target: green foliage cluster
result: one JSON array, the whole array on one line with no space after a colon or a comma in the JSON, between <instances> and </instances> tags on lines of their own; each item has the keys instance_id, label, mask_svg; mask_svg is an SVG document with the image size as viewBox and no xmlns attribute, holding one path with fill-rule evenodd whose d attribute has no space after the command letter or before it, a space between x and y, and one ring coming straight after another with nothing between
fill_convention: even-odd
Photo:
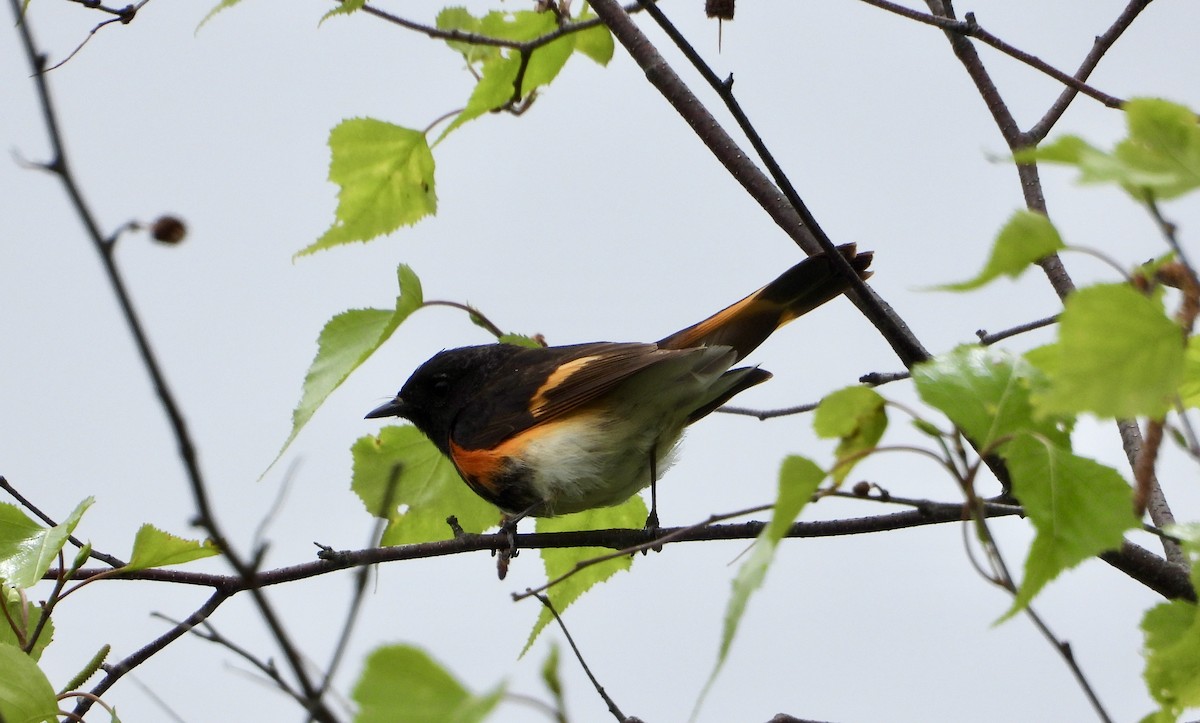
<instances>
[{"instance_id":1,"label":"green foliage cluster","mask_svg":"<svg viewBox=\"0 0 1200 723\"><path fill-rule=\"evenodd\" d=\"M463 108L445 116L453 118L432 145L427 137L432 128L418 130L367 117L345 120L331 131L329 141L332 156L329 179L341 188L333 226L315 242L298 253L302 255L348 243L367 241L412 224L436 212L435 165L431 148L464 124L489 113L502 111L523 112L536 97L537 90L552 82L575 52L605 66L614 54L613 37L601 23L575 32L568 26L560 26L553 12L523 11L512 12L494 11L477 18L461 7L447 7L439 13L435 27L449 35L448 46L461 54L477 81ZM595 18L585 9L572 23L586 23ZM505 45L472 41L484 40L505 41Z\"/></svg>"},{"instance_id":2,"label":"green foliage cluster","mask_svg":"<svg viewBox=\"0 0 1200 723\"><path fill-rule=\"evenodd\" d=\"M54 630L50 615L54 606L67 595L96 580L138 570L176 565L219 554L211 543L180 538L146 524L138 531L129 562L106 573L72 583L73 576L89 558L91 547L85 544L78 552L69 568L59 570L54 593L39 606L26 599L26 590L44 578L55 561L59 560L69 539L93 500L89 498L79 503L66 520L52 527L46 527L31 519L18 508L9 504L0 504L0 589L6 625L0 625L0 721L36 723L58 720L58 697L70 694L98 670L101 656L89 662L61 693L57 693L37 663L43 650L52 642Z\"/></svg>"}]
</instances>

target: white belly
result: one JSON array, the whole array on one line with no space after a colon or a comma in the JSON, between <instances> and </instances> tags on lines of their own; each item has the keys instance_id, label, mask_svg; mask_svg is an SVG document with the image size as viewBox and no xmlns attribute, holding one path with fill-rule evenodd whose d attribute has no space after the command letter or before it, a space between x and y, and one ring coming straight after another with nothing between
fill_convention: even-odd
<instances>
[{"instance_id":1,"label":"white belly","mask_svg":"<svg viewBox=\"0 0 1200 723\"><path fill-rule=\"evenodd\" d=\"M540 496L547 501L547 513L554 515L566 514L592 508L619 504L651 483L650 450L655 454L654 474L659 477L672 462L673 452L682 434L684 420L661 418L662 425L631 424L627 418L613 417L598 420L598 414L576 416L554 425L555 429L529 446L524 454L529 466L540 471L532 480Z\"/></svg>"}]
</instances>

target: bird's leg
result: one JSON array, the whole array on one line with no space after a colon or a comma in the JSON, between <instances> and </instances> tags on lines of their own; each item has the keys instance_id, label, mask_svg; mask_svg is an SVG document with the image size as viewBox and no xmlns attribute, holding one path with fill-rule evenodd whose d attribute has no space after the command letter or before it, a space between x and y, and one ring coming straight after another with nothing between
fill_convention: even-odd
<instances>
[{"instance_id":1,"label":"bird's leg","mask_svg":"<svg viewBox=\"0 0 1200 723\"><path fill-rule=\"evenodd\" d=\"M651 509L645 523L645 529L649 531L657 531L660 525L657 510L657 441L651 445L649 453L649 464L651 499Z\"/></svg>"},{"instance_id":2,"label":"bird's leg","mask_svg":"<svg viewBox=\"0 0 1200 723\"><path fill-rule=\"evenodd\" d=\"M544 505L544 501L539 501L521 512L511 516L506 513L502 518L500 529L508 538L508 545L498 551L497 567L499 579L504 579L507 573L510 560L518 555L517 540L517 526L520 521L534 513Z\"/></svg>"}]
</instances>

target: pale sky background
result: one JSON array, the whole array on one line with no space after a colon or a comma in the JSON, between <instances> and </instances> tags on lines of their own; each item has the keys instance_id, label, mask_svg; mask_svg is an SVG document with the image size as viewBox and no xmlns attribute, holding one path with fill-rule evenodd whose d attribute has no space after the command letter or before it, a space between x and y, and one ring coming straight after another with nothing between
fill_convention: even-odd
<instances>
[{"instance_id":1,"label":"pale sky background","mask_svg":"<svg viewBox=\"0 0 1200 723\"><path fill-rule=\"evenodd\" d=\"M289 468L295 474L285 507L269 525L271 567L312 560L314 540L338 548L362 547L373 525L349 487L349 445L380 425L361 416L395 391L415 366L439 349L488 341L463 315L443 308L420 311L328 401L273 472L255 482L282 444L321 325L342 309L392 305L397 263L413 265L429 297L473 302L505 329L544 334L553 343L657 339L734 301L796 262L801 254L726 174L620 48L607 70L577 57L523 118L485 116L435 148L439 215L378 241L291 260L331 223L336 189L326 181L328 130L344 118L368 116L418 128L462 104L472 85L459 56L439 43L361 15L317 23L331 3L247 0L195 32L210 3L148 3L131 25L107 27L50 79L76 175L105 229L170 212L187 219L188 241L171 249L132 234L120 240L119 263L192 430L220 519L244 550ZM918 290L974 274L1000 224L1022 201L999 134L941 33L855 2L742 2L718 52L716 23L704 20L701 2L662 3L721 76L734 72L738 97L831 237L876 251L874 286L934 352L1057 311L1059 302L1038 273L961 297ZM992 628L1011 600L971 571L956 525L867 536L784 542L700 720L767 720L777 712L837 721L1053 721L1093 719L1063 662L1024 617ZM58 518L88 494L98 499L77 532L102 550L125 556L142 521L188 536L192 504L168 428L92 250L55 178L1 161L0 474ZM585 597L565 617L597 676L626 713L654 722L684 720L714 662L724 609L743 542L669 546ZM538 607L508 596L541 580L539 559L527 552L500 583L487 553L382 566L337 685L347 695L366 652L385 642L421 644L476 692L507 678L513 691L548 699L536 677L554 629L523 660L516 660ZM832 445L814 438L807 415L767 422L715 414L689 432L680 461L659 486L663 524L677 525L772 500L778 461L791 452L828 461ZM1036 606L1073 652L1116 720L1135 720L1152 709L1141 679L1139 617L1157 596L1096 560L1052 583ZM152 689L187 721L300 719L298 707L255 680L229 652L198 639L181 639L106 695L127 722L166 719L138 683ZM870 371L897 371L901 364L849 302L839 300L779 333L751 357L777 377L737 398L739 406L776 407L812 401ZM108 641L117 661L166 629L150 612L186 617L208 591L113 581L84 589L56 611L59 638L43 659L57 686ZM1199 107L1200 5L1155 2L1101 64L1092 81L1116 96L1158 95ZM1109 0L1010 3L958 3L993 33L1070 71L1124 4ZM1149 219L1114 190L1077 188L1065 169L1043 172L1050 212L1069 242L1096 247L1131 265L1165 250ZM353 582L346 572L270 590L289 629L318 666L327 663ZM16 155L40 162L48 148L27 67L12 28L0 35L0 141ZM957 501L955 484L922 458L888 455L856 471L898 495ZM62 0L33 0L32 29L55 63L105 17ZM1060 90L1041 74L985 49L982 55L1025 128ZM1080 98L1057 127L1107 146L1122 132L1121 114ZM211 622L246 648L276 655L246 595L225 604ZM1172 455L1160 475L1181 520L1196 520L1195 470ZM563 657L573 721L611 720L573 660ZM1075 446L1127 471L1111 424L1081 424ZM1011 566L1019 570L1029 538L1025 522L994 522ZM898 512L863 502L821 501L802 520ZM1200 227L1200 210L1194 200L1166 205L1188 244ZM1113 278L1097 260L1074 254L1066 263L1078 281ZM393 2L389 10L430 21L439 4ZM508 703L495 720L538 720L531 708ZM1021 351L1051 338L1044 331L1011 341ZM912 388L897 382L882 392L912 403ZM894 416L895 442L915 439Z\"/></svg>"}]
</instances>

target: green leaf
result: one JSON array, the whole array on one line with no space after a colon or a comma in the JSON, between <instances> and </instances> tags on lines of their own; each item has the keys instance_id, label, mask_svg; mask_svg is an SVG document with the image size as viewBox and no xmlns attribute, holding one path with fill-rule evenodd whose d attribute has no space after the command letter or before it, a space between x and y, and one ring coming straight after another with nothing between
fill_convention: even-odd
<instances>
[{"instance_id":1,"label":"green leaf","mask_svg":"<svg viewBox=\"0 0 1200 723\"><path fill-rule=\"evenodd\" d=\"M481 33L482 20L471 15L464 7L446 7L441 10L437 16L435 24L438 29L449 32L458 31L477 35ZM499 46L476 44L459 40L447 40L447 45L463 55L468 64L475 64L499 56L500 50Z\"/></svg>"},{"instance_id":2,"label":"green leaf","mask_svg":"<svg viewBox=\"0 0 1200 723\"><path fill-rule=\"evenodd\" d=\"M693 709L692 719L696 717L704 700L722 668L732 644L751 595L763 584L779 543L803 508L810 500L826 475L816 464L804 457L793 455L783 461L779 477L779 490L772 519L759 535L732 583L732 591L726 610L722 637L716 663Z\"/></svg>"},{"instance_id":3,"label":"green leaf","mask_svg":"<svg viewBox=\"0 0 1200 723\"><path fill-rule=\"evenodd\" d=\"M836 391L822 399L814 414L814 429L817 435L824 438L841 438L836 451L837 461L831 473L835 484L841 484L852 470L858 459L848 463L842 462L875 447L883 435L888 423L884 398L872 389L864 386L853 386Z\"/></svg>"},{"instance_id":4,"label":"green leaf","mask_svg":"<svg viewBox=\"0 0 1200 723\"><path fill-rule=\"evenodd\" d=\"M243 0L222 0L209 11L197 26L196 31L198 33L200 29L216 15L220 12L238 4ZM26 0L27 5L29 0Z\"/></svg>"},{"instance_id":5,"label":"green leaf","mask_svg":"<svg viewBox=\"0 0 1200 723\"><path fill-rule=\"evenodd\" d=\"M600 508L554 518L538 518L536 529L538 533L602 529L620 529L641 528L647 519L647 509L642 497L635 495L627 501L614 507ZM621 571L631 569L632 556L623 555L585 568L553 586L545 593L560 615L571 604L589 590ZM613 553L612 549L589 547L583 548L542 549L541 554L547 579L552 580L573 570L577 563ZM553 621L553 615L543 606L522 651L522 656L528 651L546 625Z\"/></svg>"},{"instance_id":6,"label":"green leaf","mask_svg":"<svg viewBox=\"0 0 1200 723\"><path fill-rule=\"evenodd\" d=\"M984 267L975 278L967 281L939 286L933 288L950 291L965 291L981 287L1001 276L1018 277L1035 262L1064 248L1064 244L1057 230L1046 216L1020 209L1011 216L999 233L994 243L990 257Z\"/></svg>"},{"instance_id":7,"label":"green leaf","mask_svg":"<svg viewBox=\"0 0 1200 723\"><path fill-rule=\"evenodd\" d=\"M397 327L423 304L423 292L418 278L409 266L401 264L397 270L400 291L393 310L365 309L346 311L336 316L327 323L319 336L317 354L308 371L303 385L301 399L293 413L293 428L272 463L280 458L315 412L335 389L360 365L388 340Z\"/></svg>"},{"instance_id":8,"label":"green leaf","mask_svg":"<svg viewBox=\"0 0 1200 723\"><path fill-rule=\"evenodd\" d=\"M1128 418L1143 416L1159 417L1169 409L1184 374L1184 345L1181 328L1164 313L1161 300L1147 297L1125 284L1107 284L1080 289L1067 298L1059 324L1059 338L1053 360L1044 368L1051 382L1045 393L1037 395L1033 402L1040 411L1050 413L1090 412L1105 417Z\"/></svg>"},{"instance_id":9,"label":"green leaf","mask_svg":"<svg viewBox=\"0 0 1200 723\"><path fill-rule=\"evenodd\" d=\"M569 33L530 52L523 73L521 53L511 49L499 49L489 45L487 51L464 41L447 41L472 64L478 67L480 77L465 107L439 136L437 143L463 124L514 101L528 98L540 87L548 84L557 76L584 35L588 44L585 53L600 58L604 57L604 39L594 33L601 29L607 36L607 28L600 27L579 33ZM456 29L500 39L527 42L557 31L558 27L552 13L542 13L530 11L506 12L494 11L477 20L460 8L454 8L439 14L439 23L445 23L444 30ZM606 41L611 47L612 41L610 36Z\"/></svg>"},{"instance_id":10,"label":"green leaf","mask_svg":"<svg viewBox=\"0 0 1200 723\"><path fill-rule=\"evenodd\" d=\"M1078 456L1045 440L1025 435L1004 446L1001 453L1008 466L1014 491L1037 532L1026 561L1024 578L1011 608L1000 620L1005 620L1025 608L1040 590L1060 573L1102 552L1120 548L1125 531L1139 526L1139 520L1133 513L1132 490L1120 474L1111 468L1089 459Z\"/></svg>"},{"instance_id":11,"label":"green leaf","mask_svg":"<svg viewBox=\"0 0 1200 723\"><path fill-rule=\"evenodd\" d=\"M539 48L532 53L521 85L522 97L528 96L532 91L553 81L565 65L575 49L576 35L569 34ZM550 30L556 29L552 24Z\"/></svg>"},{"instance_id":12,"label":"green leaf","mask_svg":"<svg viewBox=\"0 0 1200 723\"><path fill-rule=\"evenodd\" d=\"M1188 601L1178 600L1157 605L1147 611L1141 624L1145 636L1144 653L1146 660L1144 675L1148 691L1161 706L1160 713L1163 719L1174 721L1187 708L1200 706L1200 620L1197 615L1197 605Z\"/></svg>"},{"instance_id":13,"label":"green leaf","mask_svg":"<svg viewBox=\"0 0 1200 723\"><path fill-rule=\"evenodd\" d=\"M487 52L481 54L483 60L478 81L465 107L440 135L438 142L463 124L484 114L502 107L519 94L515 85L521 66L520 53L507 49L498 49L495 53ZM552 14L523 11L512 13L493 11L483 17L473 32L495 38L523 42L531 40L554 30L557 26ZM545 48L540 48L531 55L521 86L519 96L524 97L536 87L529 77L536 63L543 65L548 62L537 58ZM456 21L467 24L461 17L455 17ZM472 53L463 53L470 61Z\"/></svg>"},{"instance_id":14,"label":"green leaf","mask_svg":"<svg viewBox=\"0 0 1200 723\"><path fill-rule=\"evenodd\" d=\"M460 477L451 462L414 426L384 426L377 435L360 438L352 447L353 465L352 489L360 498L369 513L389 520L380 544L390 546L446 539L452 533L446 522L448 515L455 515L465 532L480 532L497 524L500 515L495 507L475 495Z\"/></svg>"},{"instance_id":15,"label":"green leaf","mask_svg":"<svg viewBox=\"0 0 1200 723\"><path fill-rule=\"evenodd\" d=\"M464 108L438 137L437 144L454 130L464 124L489 112L500 108L512 99L515 91L514 83L520 68L520 61L518 57L497 55L483 62L480 78L472 92Z\"/></svg>"},{"instance_id":16,"label":"green leaf","mask_svg":"<svg viewBox=\"0 0 1200 723\"><path fill-rule=\"evenodd\" d=\"M11 504L0 504L0 581L19 588L28 588L40 581L75 528L83 514L95 501L89 497L81 501L66 520L51 528L43 528Z\"/></svg>"},{"instance_id":17,"label":"green leaf","mask_svg":"<svg viewBox=\"0 0 1200 723\"><path fill-rule=\"evenodd\" d=\"M614 41L611 33L605 25L601 24L575 34L575 48L584 55L600 65L605 67L611 60L614 53ZM588 7L576 20L582 21L595 17Z\"/></svg>"},{"instance_id":18,"label":"green leaf","mask_svg":"<svg viewBox=\"0 0 1200 723\"><path fill-rule=\"evenodd\" d=\"M529 348L541 348L545 345L531 337L513 333L508 333L500 336L497 340L500 343L526 347Z\"/></svg>"},{"instance_id":19,"label":"green leaf","mask_svg":"<svg viewBox=\"0 0 1200 723\"><path fill-rule=\"evenodd\" d=\"M201 541L185 539L160 530L149 524L143 524L136 535L131 558L123 570L128 571L181 564L221 553L210 540Z\"/></svg>"},{"instance_id":20,"label":"green leaf","mask_svg":"<svg viewBox=\"0 0 1200 723\"><path fill-rule=\"evenodd\" d=\"M492 11L483 16L479 27L481 34L495 38L518 42L527 42L552 32L558 28L553 13L546 12L526 11L507 12L503 11Z\"/></svg>"},{"instance_id":21,"label":"green leaf","mask_svg":"<svg viewBox=\"0 0 1200 723\"><path fill-rule=\"evenodd\" d=\"M1159 99L1142 98L1129 101L1122 107L1126 114L1128 134L1110 153L1096 149L1078 137L1067 136L1041 148L1024 151L1015 155L1018 161L1027 162L1036 160L1071 165L1080 170L1080 183L1113 183L1119 185L1138 201L1173 198L1200 187L1200 130L1195 113L1183 106Z\"/></svg>"},{"instance_id":22,"label":"green leaf","mask_svg":"<svg viewBox=\"0 0 1200 723\"><path fill-rule=\"evenodd\" d=\"M499 702L505 691L504 683L482 696L473 694L448 671L422 650L409 645L393 645L375 649L367 658L363 670L352 692L352 698L358 705L359 711L354 720L358 723L473 723L484 720Z\"/></svg>"},{"instance_id":23,"label":"green leaf","mask_svg":"<svg viewBox=\"0 0 1200 723\"><path fill-rule=\"evenodd\" d=\"M369 240L420 220L436 212L436 197L434 185L434 160L424 133L370 118L357 118L344 121L331 131L329 141L332 157L328 179L340 186L334 224L314 243L296 254L301 256L342 244Z\"/></svg>"},{"instance_id":24,"label":"green leaf","mask_svg":"<svg viewBox=\"0 0 1200 723\"><path fill-rule=\"evenodd\" d=\"M350 14L361 9L365 4L365 0L340 0L340 2L322 16L320 23L334 16L339 15Z\"/></svg>"},{"instance_id":25,"label":"green leaf","mask_svg":"<svg viewBox=\"0 0 1200 723\"><path fill-rule=\"evenodd\" d=\"M1143 654L1147 658L1144 675L1149 693L1161 706L1159 712L1146 719L1176 721L1185 708L1200 707L1200 618L1196 604L1189 601L1177 600L1157 605L1146 612L1141 625L1145 638ZM1180 540L1191 565L1190 577L1194 587L1200 586L1200 532L1200 524L1193 523L1185 525L1169 525L1165 531Z\"/></svg>"},{"instance_id":26,"label":"green leaf","mask_svg":"<svg viewBox=\"0 0 1200 723\"><path fill-rule=\"evenodd\" d=\"M1015 159L1019 162L1041 161L1075 166L1080 172L1079 182L1085 184L1116 183L1123 177L1123 170L1120 163L1111 155L1094 147L1079 137L1069 135L1060 138L1051 143L1035 149L1026 149L1015 154Z\"/></svg>"},{"instance_id":27,"label":"green leaf","mask_svg":"<svg viewBox=\"0 0 1200 723\"><path fill-rule=\"evenodd\" d=\"M541 679L554 698L556 711L563 721L567 719L566 709L564 697L564 690L559 670L560 664L560 652L557 644L551 644L549 652L540 670Z\"/></svg>"},{"instance_id":28,"label":"green leaf","mask_svg":"<svg viewBox=\"0 0 1200 723\"><path fill-rule=\"evenodd\" d=\"M1200 337L1193 336L1188 339L1181 382L1178 392L1185 407L1194 408L1200 408Z\"/></svg>"},{"instance_id":29,"label":"green leaf","mask_svg":"<svg viewBox=\"0 0 1200 723\"><path fill-rule=\"evenodd\" d=\"M0 645L11 645L22 649L36 628L44 612L43 606L24 600L16 588L8 585L0 585L0 604L4 605L8 614L0 620ZM53 639L54 627L53 620L48 618L30 654L34 660L39 660L42 652Z\"/></svg>"},{"instance_id":30,"label":"green leaf","mask_svg":"<svg viewBox=\"0 0 1200 723\"><path fill-rule=\"evenodd\" d=\"M944 432L934 424L927 420L918 418L911 421L912 426L921 433L935 440L942 440L944 436Z\"/></svg>"},{"instance_id":31,"label":"green leaf","mask_svg":"<svg viewBox=\"0 0 1200 723\"><path fill-rule=\"evenodd\" d=\"M913 368L913 381L922 400L942 412L981 448L988 448L1002 438L1023 432L1037 433L1063 448L1070 448L1069 425L1067 420L1055 417L1035 418L1030 394L1044 387L1046 382L1041 372L1027 361L998 349L965 345Z\"/></svg>"},{"instance_id":32,"label":"green leaf","mask_svg":"<svg viewBox=\"0 0 1200 723\"><path fill-rule=\"evenodd\" d=\"M0 643L0 720L9 723L40 723L44 721L57 721L58 706L53 688L44 674L32 658L13 645Z\"/></svg>"},{"instance_id":33,"label":"green leaf","mask_svg":"<svg viewBox=\"0 0 1200 723\"><path fill-rule=\"evenodd\" d=\"M1131 100L1124 105L1130 136L1116 146L1115 155L1130 171L1125 186L1136 197L1150 196L1162 200L1177 197L1200 186L1200 131L1196 114L1184 106L1159 99L1144 98Z\"/></svg>"}]
</instances>

